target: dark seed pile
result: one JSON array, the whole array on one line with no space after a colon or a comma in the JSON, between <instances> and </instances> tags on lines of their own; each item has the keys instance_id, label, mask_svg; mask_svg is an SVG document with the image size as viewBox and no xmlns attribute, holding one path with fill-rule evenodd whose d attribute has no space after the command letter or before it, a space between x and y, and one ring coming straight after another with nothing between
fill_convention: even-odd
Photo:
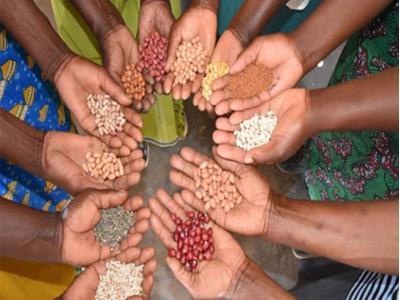
<instances>
[{"instance_id":1,"label":"dark seed pile","mask_svg":"<svg viewBox=\"0 0 400 300\"><path fill-rule=\"evenodd\" d=\"M129 229L134 225L135 221L135 217L134 212L126 211L123 207L119 206L114 208L104 209L101 212L101 218L100 222L96 225L95 232L96 239L102 244L110 245L113 249L114 248L118 247L120 242L127 238Z\"/></svg>"}]
</instances>

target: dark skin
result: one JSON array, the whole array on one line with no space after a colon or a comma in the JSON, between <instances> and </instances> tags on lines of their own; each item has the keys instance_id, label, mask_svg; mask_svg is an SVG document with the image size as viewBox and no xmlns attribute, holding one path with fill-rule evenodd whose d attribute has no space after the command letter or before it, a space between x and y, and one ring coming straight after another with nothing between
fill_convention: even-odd
<instances>
[{"instance_id":1,"label":"dark skin","mask_svg":"<svg viewBox=\"0 0 400 300\"><path fill-rule=\"evenodd\" d=\"M268 164L277 163L285 160L295 153L311 136L323 131L364 130L373 129L377 130L398 131L398 68L391 68L378 74L364 78L351 81L328 88L308 91L303 89L291 89L282 93L268 101L255 103L256 108L235 112L229 118L219 118L216 123L217 130L213 134L214 142L218 144L217 151L218 155L227 159L243 163L256 164ZM256 113L263 113L272 110L278 117L278 124L273 132L271 140L268 144L253 149L247 152L235 145L235 138L233 133L242 121L251 117ZM259 103L264 103L257 107Z\"/></svg>"},{"instance_id":2,"label":"dark skin","mask_svg":"<svg viewBox=\"0 0 400 300\"><path fill-rule=\"evenodd\" d=\"M364 26L388 6L392 2L388 0L380 1L369 0L363 2L363 9L359 10L359 1L355 0L348 1L344 0L337 0L333 1L323 1L308 19L293 32L288 34L275 34L263 36L256 39L242 53L230 69L230 75L240 73L249 65L253 63L260 63L270 68L274 75L275 83L270 89L251 99L238 100L232 98L226 87L230 76L223 77L215 81L213 87L214 93L210 100L211 104L216 106L215 110L218 115L223 115L231 111L236 111L253 108L252 103L268 100L282 92L295 86L302 76L308 72L320 61L355 32ZM338 15L338 11L343 12Z\"/></svg>"},{"instance_id":3,"label":"dark skin","mask_svg":"<svg viewBox=\"0 0 400 300\"><path fill-rule=\"evenodd\" d=\"M53 214L39 211L23 206L12 203L4 198L0 200L2 224L0 238L1 236L0 251L2 256L47 263L62 263L77 266L87 266L99 260L106 259L120 250L124 250L135 246L141 241L143 233L149 228L150 209L142 207L144 202L140 197L128 197L127 191L97 190L86 190L75 197L69 205L64 219L59 213ZM94 231L95 227L100 220L101 209L119 206L123 206L126 210L135 212L137 221L130 230L127 239L121 242L119 249L112 251L109 246L101 244L95 239Z\"/></svg>"},{"instance_id":4,"label":"dark skin","mask_svg":"<svg viewBox=\"0 0 400 300\"><path fill-rule=\"evenodd\" d=\"M344 203L319 202L290 199L284 196L277 194L269 187L268 183L254 167L233 162L218 157L214 150L214 159L223 169L233 172L237 178L235 185L244 199L241 204L236 206L228 213L219 208L209 211L210 217L219 225L234 232L247 235L260 236L266 240L296 248L360 268L386 273L397 274L398 258L398 199ZM206 156L189 148L183 148L179 157L175 156L170 160L173 169L170 173L170 180L180 187L186 189L182 193L182 200L191 207L200 211L204 211L204 202L195 196L194 171L202 162L211 159Z\"/></svg>"}]
</instances>

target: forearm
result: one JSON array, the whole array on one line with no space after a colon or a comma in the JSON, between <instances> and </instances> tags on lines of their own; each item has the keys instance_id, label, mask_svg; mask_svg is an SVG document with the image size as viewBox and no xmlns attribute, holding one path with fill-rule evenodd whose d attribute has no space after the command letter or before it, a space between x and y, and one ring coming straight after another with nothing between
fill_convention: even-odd
<instances>
[{"instance_id":1,"label":"forearm","mask_svg":"<svg viewBox=\"0 0 400 300\"><path fill-rule=\"evenodd\" d=\"M228 27L242 43L243 47L246 47L259 33L267 22L287 0L267 0L263 1L255 0L246 0L240 8L238 12L233 19Z\"/></svg>"},{"instance_id":2,"label":"forearm","mask_svg":"<svg viewBox=\"0 0 400 300\"><path fill-rule=\"evenodd\" d=\"M204 8L209 9L217 14L219 6L219 0L192 0L191 2L191 6L199 6Z\"/></svg>"},{"instance_id":3,"label":"forearm","mask_svg":"<svg viewBox=\"0 0 400 300\"><path fill-rule=\"evenodd\" d=\"M266 275L251 259L249 259L243 270L232 292L228 297L234 299L259 299L263 298L274 299L295 299L289 293L273 280Z\"/></svg>"},{"instance_id":4,"label":"forearm","mask_svg":"<svg viewBox=\"0 0 400 300\"><path fill-rule=\"evenodd\" d=\"M392 2L389 0L383 0L379 1L373 0L364 0L361 5L360 0L332 0L330 1L323 1L311 16L296 29L291 35L299 55L303 62L304 73L310 71L316 64L355 32L360 29L387 7Z\"/></svg>"},{"instance_id":5,"label":"forearm","mask_svg":"<svg viewBox=\"0 0 400 300\"><path fill-rule=\"evenodd\" d=\"M296 248L357 267L384 273L398 273L398 200L386 200L362 202L344 203L318 202L302 200L294 200L281 197L273 205L269 219L268 231L264 238L274 242Z\"/></svg>"},{"instance_id":6,"label":"forearm","mask_svg":"<svg viewBox=\"0 0 400 300\"><path fill-rule=\"evenodd\" d=\"M84 18L100 42L104 40L110 32L119 25L123 25L124 23L122 17L118 11L114 6L109 0L69 0L81 14Z\"/></svg>"},{"instance_id":7,"label":"forearm","mask_svg":"<svg viewBox=\"0 0 400 300\"><path fill-rule=\"evenodd\" d=\"M394 131L398 129L398 122L399 118L398 107L398 68L392 68L375 75L360 79L354 80L328 88L313 90L309 92L311 117L311 123L314 133L325 131L344 130L365 130L370 129Z\"/></svg>"},{"instance_id":8,"label":"forearm","mask_svg":"<svg viewBox=\"0 0 400 300\"><path fill-rule=\"evenodd\" d=\"M21 205L15 204L3 198L0 198L0 218L1 222L0 231L0 256L39 262L54 263L60 263L61 257L62 225L60 214L54 214L38 211Z\"/></svg>"},{"instance_id":9,"label":"forearm","mask_svg":"<svg viewBox=\"0 0 400 300\"><path fill-rule=\"evenodd\" d=\"M44 137L44 132L38 130L30 126L4 110L0 109L0 157L7 160L36 175L44 177L44 171L42 167L42 153Z\"/></svg>"},{"instance_id":10,"label":"forearm","mask_svg":"<svg viewBox=\"0 0 400 300\"><path fill-rule=\"evenodd\" d=\"M20 42L22 46L32 57L39 65L43 71L46 77L54 81L54 74L61 64L71 55L70 51L56 33L47 19L35 5L32 0L20 0L16 1L0 0L0 21L13 36L16 39Z\"/></svg>"}]
</instances>

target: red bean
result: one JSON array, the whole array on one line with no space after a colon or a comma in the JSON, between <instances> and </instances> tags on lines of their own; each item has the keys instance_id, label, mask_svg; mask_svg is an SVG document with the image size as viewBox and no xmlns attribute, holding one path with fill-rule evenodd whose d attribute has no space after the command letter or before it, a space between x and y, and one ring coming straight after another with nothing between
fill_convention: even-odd
<instances>
[{"instance_id":1,"label":"red bean","mask_svg":"<svg viewBox=\"0 0 400 300\"><path fill-rule=\"evenodd\" d=\"M209 235L207 233L203 233L201 237L203 241L204 239L206 242L209 238Z\"/></svg>"},{"instance_id":2,"label":"red bean","mask_svg":"<svg viewBox=\"0 0 400 300\"><path fill-rule=\"evenodd\" d=\"M185 264L185 267L186 271L191 272L192 272L192 269L191 264L188 260Z\"/></svg>"},{"instance_id":3,"label":"red bean","mask_svg":"<svg viewBox=\"0 0 400 300\"><path fill-rule=\"evenodd\" d=\"M212 228L208 228L207 231L208 236L211 237L213 232Z\"/></svg>"},{"instance_id":4,"label":"red bean","mask_svg":"<svg viewBox=\"0 0 400 300\"><path fill-rule=\"evenodd\" d=\"M178 243L177 248L179 249L177 250L182 250L183 246L183 240L179 240Z\"/></svg>"},{"instance_id":5,"label":"red bean","mask_svg":"<svg viewBox=\"0 0 400 300\"><path fill-rule=\"evenodd\" d=\"M168 255L171 257L175 257L176 255L176 251L175 250L171 248L170 250L169 248Z\"/></svg>"},{"instance_id":6,"label":"red bean","mask_svg":"<svg viewBox=\"0 0 400 300\"><path fill-rule=\"evenodd\" d=\"M182 253L185 254L188 252L188 246L186 245L184 245L182 249Z\"/></svg>"},{"instance_id":7,"label":"red bean","mask_svg":"<svg viewBox=\"0 0 400 300\"><path fill-rule=\"evenodd\" d=\"M198 263L198 261L194 259L190 261L191 268L194 269L197 267Z\"/></svg>"},{"instance_id":8,"label":"red bean","mask_svg":"<svg viewBox=\"0 0 400 300\"><path fill-rule=\"evenodd\" d=\"M179 251L177 251L176 255L176 259L180 260L182 257L182 253Z\"/></svg>"}]
</instances>

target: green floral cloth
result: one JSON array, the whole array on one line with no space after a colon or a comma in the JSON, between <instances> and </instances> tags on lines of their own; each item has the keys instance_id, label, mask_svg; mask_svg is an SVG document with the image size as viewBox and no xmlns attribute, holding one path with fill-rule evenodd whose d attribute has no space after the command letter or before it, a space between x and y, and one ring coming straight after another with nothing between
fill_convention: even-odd
<instances>
[{"instance_id":1,"label":"green floral cloth","mask_svg":"<svg viewBox=\"0 0 400 300\"><path fill-rule=\"evenodd\" d=\"M366 131L353 131L349 132L327 132L316 135L309 143L306 164L305 178L310 198L314 200L339 200L343 201L380 199L398 197L399 182L398 177L399 168L398 137L398 132ZM354 79L368 76L382 71L388 68L398 66L398 1L394 1L384 12L372 21L364 28L349 39L339 59L338 63L330 81L329 86Z\"/></svg>"}]
</instances>

